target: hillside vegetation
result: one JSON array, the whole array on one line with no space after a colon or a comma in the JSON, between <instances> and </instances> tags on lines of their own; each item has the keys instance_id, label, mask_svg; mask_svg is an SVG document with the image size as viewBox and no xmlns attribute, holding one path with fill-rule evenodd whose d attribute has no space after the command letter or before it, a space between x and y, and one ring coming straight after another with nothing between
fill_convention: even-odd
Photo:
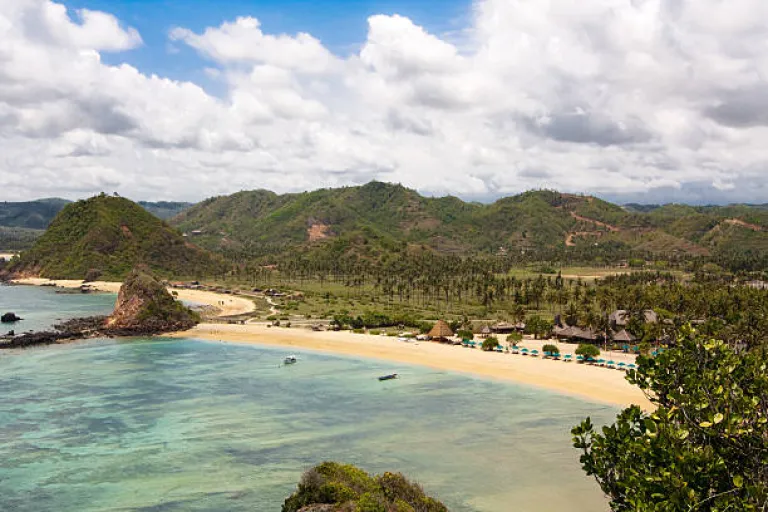
<instances>
[{"instance_id":1,"label":"hillside vegetation","mask_svg":"<svg viewBox=\"0 0 768 512\"><path fill-rule=\"evenodd\" d=\"M45 233L40 237L32 248L22 254L20 260L11 268L12 272L39 275L45 277L59 279L67 278L82 279L87 276L122 280L135 265L142 263L162 276L185 276L189 277L217 272L221 267L221 259L189 243L174 229L128 199L101 195L86 200L68 204L54 219Z\"/></svg>"},{"instance_id":2,"label":"hillside vegetation","mask_svg":"<svg viewBox=\"0 0 768 512\"><path fill-rule=\"evenodd\" d=\"M643 208L636 206L626 208L592 197L548 191L532 191L499 200L487 205L465 202L454 197L428 198L399 185L372 182L368 185L281 195L262 190L243 192L205 200L170 221L181 230L195 234L197 243L214 250L242 252L251 255L279 254L288 251L326 249L375 255L419 246L443 254L491 254L510 251L534 251L601 247L610 252L625 251L689 254L705 256L736 246L744 250L768 251L768 209L743 205L720 207L696 207L677 205Z\"/></svg>"}]
</instances>

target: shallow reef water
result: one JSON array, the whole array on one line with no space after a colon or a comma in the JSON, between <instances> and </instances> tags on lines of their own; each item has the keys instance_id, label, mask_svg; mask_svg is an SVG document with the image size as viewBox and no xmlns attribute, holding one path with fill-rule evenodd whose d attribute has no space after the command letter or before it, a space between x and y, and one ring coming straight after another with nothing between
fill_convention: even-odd
<instances>
[{"instance_id":1,"label":"shallow reef water","mask_svg":"<svg viewBox=\"0 0 768 512\"><path fill-rule=\"evenodd\" d=\"M158 338L123 340L90 340L69 345L42 347L0 355L0 511L279 511L285 497L293 491L304 470L326 459L354 463L371 472L401 471L455 511L607 511L607 502L595 483L580 471L577 451L571 447L569 428L589 414L596 423L611 421L615 408L531 388L417 367L397 366L384 362L298 351L299 363L282 367L283 350L200 341ZM35 321L42 324L55 317L102 313L105 306L89 302L100 296L56 295L47 290L28 289L12 299L0 288L0 310L10 299L41 316ZM399 380L378 382L377 375L399 372Z\"/></svg>"}]
</instances>

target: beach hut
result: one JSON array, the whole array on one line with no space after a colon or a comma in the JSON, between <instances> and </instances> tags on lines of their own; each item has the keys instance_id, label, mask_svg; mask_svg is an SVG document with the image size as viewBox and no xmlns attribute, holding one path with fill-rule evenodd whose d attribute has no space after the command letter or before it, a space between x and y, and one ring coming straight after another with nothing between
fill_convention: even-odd
<instances>
[{"instance_id":1,"label":"beach hut","mask_svg":"<svg viewBox=\"0 0 768 512\"><path fill-rule=\"evenodd\" d=\"M493 332L500 334L507 334L516 331L515 325L507 322L499 322L492 327Z\"/></svg>"},{"instance_id":2,"label":"beach hut","mask_svg":"<svg viewBox=\"0 0 768 512\"><path fill-rule=\"evenodd\" d=\"M448 341L454 334L449 325L443 320L438 320L434 327L430 331L428 334L434 341L438 341L443 342Z\"/></svg>"},{"instance_id":3,"label":"beach hut","mask_svg":"<svg viewBox=\"0 0 768 512\"><path fill-rule=\"evenodd\" d=\"M492 332L489 326L487 325L485 326L484 326L480 332L480 336L481 338L485 338L489 337L492 333Z\"/></svg>"},{"instance_id":4,"label":"beach hut","mask_svg":"<svg viewBox=\"0 0 768 512\"><path fill-rule=\"evenodd\" d=\"M633 335L624 329L623 329L615 334L614 333L613 340L616 342L620 342L629 344L637 339Z\"/></svg>"}]
</instances>

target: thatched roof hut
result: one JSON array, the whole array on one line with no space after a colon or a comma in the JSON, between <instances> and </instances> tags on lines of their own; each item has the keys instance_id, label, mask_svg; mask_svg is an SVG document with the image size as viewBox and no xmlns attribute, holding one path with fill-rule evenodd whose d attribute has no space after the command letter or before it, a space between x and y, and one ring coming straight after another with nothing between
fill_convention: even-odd
<instances>
[{"instance_id":1,"label":"thatched roof hut","mask_svg":"<svg viewBox=\"0 0 768 512\"><path fill-rule=\"evenodd\" d=\"M617 310L609 315L609 320L613 326L623 327L627 325L629 321L629 312L626 310ZM658 314L649 309L643 311L644 322L650 324L655 324L659 322Z\"/></svg>"},{"instance_id":2,"label":"thatched roof hut","mask_svg":"<svg viewBox=\"0 0 768 512\"><path fill-rule=\"evenodd\" d=\"M498 322L491 328L495 333L499 333L501 334L514 332L516 328L514 324L511 324L507 322Z\"/></svg>"},{"instance_id":3,"label":"thatched roof hut","mask_svg":"<svg viewBox=\"0 0 768 512\"><path fill-rule=\"evenodd\" d=\"M483 338L486 338L491 335L492 332L489 326L487 325L485 325L480 332L480 336Z\"/></svg>"},{"instance_id":4,"label":"thatched roof hut","mask_svg":"<svg viewBox=\"0 0 768 512\"><path fill-rule=\"evenodd\" d=\"M617 342L631 343L636 339L633 335L624 329L613 335L613 340Z\"/></svg>"},{"instance_id":5,"label":"thatched roof hut","mask_svg":"<svg viewBox=\"0 0 768 512\"><path fill-rule=\"evenodd\" d=\"M442 340L447 339L453 336L454 334L447 322L443 320L438 320L434 327L430 331L428 334L432 339L438 340Z\"/></svg>"}]
</instances>

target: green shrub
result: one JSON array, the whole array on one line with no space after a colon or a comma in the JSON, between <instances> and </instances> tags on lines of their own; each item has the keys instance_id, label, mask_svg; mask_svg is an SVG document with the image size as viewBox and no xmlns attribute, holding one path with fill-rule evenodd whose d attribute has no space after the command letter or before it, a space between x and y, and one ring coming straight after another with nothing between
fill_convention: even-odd
<instances>
[{"instance_id":1,"label":"green shrub","mask_svg":"<svg viewBox=\"0 0 768 512\"><path fill-rule=\"evenodd\" d=\"M513 332L508 335L506 339L507 342L513 345L517 345L519 342L523 340L523 336L522 333L517 332Z\"/></svg>"},{"instance_id":2,"label":"green shrub","mask_svg":"<svg viewBox=\"0 0 768 512\"><path fill-rule=\"evenodd\" d=\"M295 492L285 500L281 512L294 512L311 505L327 504L334 505L334 509L355 512L447 512L447 508L441 503L426 495L419 484L410 482L400 473L386 473L378 477L373 477L360 469L350 465L344 465L332 462L326 462L304 473Z\"/></svg>"},{"instance_id":3,"label":"green shrub","mask_svg":"<svg viewBox=\"0 0 768 512\"><path fill-rule=\"evenodd\" d=\"M369 334L372 335L376 336L381 334L381 331L377 329L374 329L369 331Z\"/></svg>"},{"instance_id":4,"label":"green shrub","mask_svg":"<svg viewBox=\"0 0 768 512\"><path fill-rule=\"evenodd\" d=\"M363 334L365 333L365 329L361 328L355 328L357 329L353 329L353 333L358 334Z\"/></svg>"},{"instance_id":5,"label":"green shrub","mask_svg":"<svg viewBox=\"0 0 768 512\"><path fill-rule=\"evenodd\" d=\"M603 492L611 498L610 507L615 511L755 511L764 510L768 499L768 468L765 463L768 452L768 424L765 405L768 389L764 348L736 350L724 342L696 336L687 325L678 335L676 346L655 358L639 357L637 370L628 371L627 381L641 389L652 402L647 413L635 405L623 410L613 425L596 427L588 418L572 430L574 445L581 453L580 461L587 475L595 477Z\"/></svg>"},{"instance_id":6,"label":"green shrub","mask_svg":"<svg viewBox=\"0 0 768 512\"><path fill-rule=\"evenodd\" d=\"M557 345L549 344L545 344L542 349L543 352L548 352L552 354L553 356L555 355L559 355L560 353L559 347Z\"/></svg>"},{"instance_id":7,"label":"green shrub","mask_svg":"<svg viewBox=\"0 0 768 512\"><path fill-rule=\"evenodd\" d=\"M500 346L498 339L494 337L488 337L483 341L482 346L482 350L485 351L491 351L495 349L499 346Z\"/></svg>"},{"instance_id":8,"label":"green shrub","mask_svg":"<svg viewBox=\"0 0 768 512\"><path fill-rule=\"evenodd\" d=\"M600 350L595 345L589 344L580 344L575 351L577 355L581 355L585 358L597 358L600 354Z\"/></svg>"},{"instance_id":9,"label":"green shrub","mask_svg":"<svg viewBox=\"0 0 768 512\"><path fill-rule=\"evenodd\" d=\"M474 338L474 334L469 330L460 330L457 332L457 336L462 339L471 340L475 339Z\"/></svg>"}]
</instances>

